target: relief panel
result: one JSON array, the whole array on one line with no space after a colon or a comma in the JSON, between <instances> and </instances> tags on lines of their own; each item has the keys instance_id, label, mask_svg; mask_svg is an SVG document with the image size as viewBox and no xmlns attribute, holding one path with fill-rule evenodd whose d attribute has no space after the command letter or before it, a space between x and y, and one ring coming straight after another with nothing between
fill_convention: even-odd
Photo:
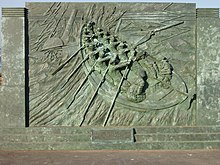
<instances>
[{"instance_id":1,"label":"relief panel","mask_svg":"<svg viewBox=\"0 0 220 165\"><path fill-rule=\"evenodd\" d=\"M139 126L194 125L196 116L195 106L196 96L195 89L196 75L195 62L196 50L195 33L196 21L195 4L155 3L57 3L26 3L29 10L30 68L30 116L29 121L31 126L104 126Z\"/></svg>"}]
</instances>

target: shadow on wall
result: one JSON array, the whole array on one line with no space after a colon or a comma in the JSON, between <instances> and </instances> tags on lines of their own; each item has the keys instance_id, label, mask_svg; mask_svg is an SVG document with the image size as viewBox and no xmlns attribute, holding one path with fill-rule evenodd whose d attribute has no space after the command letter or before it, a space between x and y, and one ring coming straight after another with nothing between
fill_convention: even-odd
<instances>
[{"instance_id":1,"label":"shadow on wall","mask_svg":"<svg viewBox=\"0 0 220 165\"><path fill-rule=\"evenodd\" d=\"M3 82L3 78L1 72L0 74L0 84L1 86Z\"/></svg>"},{"instance_id":2,"label":"shadow on wall","mask_svg":"<svg viewBox=\"0 0 220 165\"><path fill-rule=\"evenodd\" d=\"M1 71L2 72L1 70L2 68L1 57L1 47L0 50L0 85L2 85L3 79Z\"/></svg>"}]
</instances>

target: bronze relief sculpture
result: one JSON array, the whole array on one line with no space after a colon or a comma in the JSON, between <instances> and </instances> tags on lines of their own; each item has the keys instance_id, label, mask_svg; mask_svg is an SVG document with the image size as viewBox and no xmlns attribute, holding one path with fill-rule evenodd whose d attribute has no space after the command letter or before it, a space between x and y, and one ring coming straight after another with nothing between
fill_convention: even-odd
<instances>
[{"instance_id":1,"label":"bronze relief sculpture","mask_svg":"<svg viewBox=\"0 0 220 165\"><path fill-rule=\"evenodd\" d=\"M194 36L195 24L191 23L193 19L193 13L188 13L175 8L172 11L172 5L166 6L147 4L143 7L140 6L140 12L135 9L127 10L128 4L88 4L49 3L47 9L38 19L34 19L34 14L29 17L30 25L29 32L31 37L30 70L30 125L35 126L49 125L76 126L124 126L189 125L193 125L195 121L195 67L192 65L195 61L195 43ZM146 10L144 7L148 8L153 10Z\"/></svg>"}]
</instances>

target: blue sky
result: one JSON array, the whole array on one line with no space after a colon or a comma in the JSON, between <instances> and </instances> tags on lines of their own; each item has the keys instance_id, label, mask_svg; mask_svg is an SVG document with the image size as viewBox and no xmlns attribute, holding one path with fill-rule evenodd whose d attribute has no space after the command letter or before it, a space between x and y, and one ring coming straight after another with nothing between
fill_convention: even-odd
<instances>
[{"instance_id":1,"label":"blue sky","mask_svg":"<svg viewBox=\"0 0 220 165\"><path fill-rule=\"evenodd\" d=\"M197 8L220 8L220 0L119 0L98 0L0 0L0 18L1 16L1 8L4 7L25 7L25 2L56 2L54 1L61 2L166 2L189 3L196 3ZM1 37L0 38L0 48L1 46ZM1 22L0 24L0 29L1 27ZM0 34L1 35L1 32Z\"/></svg>"}]
</instances>

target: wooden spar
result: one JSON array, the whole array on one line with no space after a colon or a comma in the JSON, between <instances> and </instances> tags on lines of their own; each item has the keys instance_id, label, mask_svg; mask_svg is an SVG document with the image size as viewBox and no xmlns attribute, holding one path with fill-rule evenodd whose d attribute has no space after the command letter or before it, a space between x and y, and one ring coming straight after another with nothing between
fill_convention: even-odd
<instances>
[{"instance_id":1,"label":"wooden spar","mask_svg":"<svg viewBox=\"0 0 220 165\"><path fill-rule=\"evenodd\" d=\"M126 78L130 70L129 65L128 63L128 67L127 65L124 75L123 73L123 77L122 77L117 89L117 90L113 99L110 107L107 113L106 117L104 121L103 126L106 126L107 123L111 114L117 98L120 92L122 84L123 84L123 82Z\"/></svg>"},{"instance_id":2,"label":"wooden spar","mask_svg":"<svg viewBox=\"0 0 220 165\"><path fill-rule=\"evenodd\" d=\"M66 64L70 62L73 58L74 57L80 52L80 50L84 48L84 46L81 47L72 55L61 65L51 74L54 75L62 69Z\"/></svg>"},{"instance_id":3,"label":"wooden spar","mask_svg":"<svg viewBox=\"0 0 220 165\"><path fill-rule=\"evenodd\" d=\"M89 59L89 55L87 55L78 65L77 67L76 65L76 67L67 79L63 86L62 85L62 89L69 81L72 77L78 70L82 65L82 64L88 60Z\"/></svg>"},{"instance_id":4,"label":"wooden spar","mask_svg":"<svg viewBox=\"0 0 220 165\"><path fill-rule=\"evenodd\" d=\"M169 25L164 26L159 28L157 28L151 31L149 35L146 35L138 41L138 42L134 45L139 46L150 40L152 36L156 34L156 33L170 28L180 25L184 23L184 21L183 21ZM146 37L148 36L148 38L143 41L140 40L142 40Z\"/></svg>"},{"instance_id":5,"label":"wooden spar","mask_svg":"<svg viewBox=\"0 0 220 165\"><path fill-rule=\"evenodd\" d=\"M68 105L67 109L69 109L73 103L75 99L76 96L82 88L85 83L87 80L89 76L94 70L95 64L96 66L97 61L96 60L92 67L90 71L86 74L86 77L85 77L80 85L75 92L73 96L73 99L69 105Z\"/></svg>"},{"instance_id":6,"label":"wooden spar","mask_svg":"<svg viewBox=\"0 0 220 165\"><path fill-rule=\"evenodd\" d=\"M92 97L89 102L85 110L82 121L81 122L81 123L79 124L80 128L85 120L85 118L91 105L95 98L97 94L99 89L104 82L105 80L106 74L107 74L109 70L109 65L108 67L105 71L105 73L104 73L102 78L99 83L94 93L93 93Z\"/></svg>"}]
</instances>

